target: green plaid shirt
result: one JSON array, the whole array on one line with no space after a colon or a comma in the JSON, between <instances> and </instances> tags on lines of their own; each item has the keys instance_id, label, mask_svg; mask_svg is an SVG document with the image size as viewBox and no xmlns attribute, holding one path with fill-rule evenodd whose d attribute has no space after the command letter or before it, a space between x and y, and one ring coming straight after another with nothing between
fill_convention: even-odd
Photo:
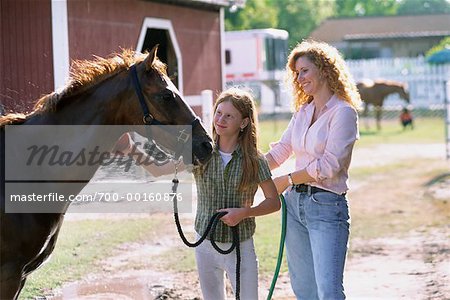
<instances>
[{"instance_id":1,"label":"green plaid shirt","mask_svg":"<svg viewBox=\"0 0 450 300\"><path fill-rule=\"evenodd\" d=\"M221 156L217 148L214 149L212 157L202 175L199 171L194 170L194 174L197 186L197 212L195 222L195 229L198 234L202 235L205 231L208 223L213 214L219 209L226 208L251 207L253 205L254 197L259 184L255 184L249 189L244 192L238 190L243 170L242 167L242 152L239 146L232 154L232 158L224 169ZM255 217L243 219L239 224L240 241L246 240L253 236L256 226ZM219 220L215 233L214 239L219 242L232 242L232 232L230 227ZM259 160L258 183L271 178L271 173L267 162L263 156ZM207 238L210 239L210 234Z\"/></svg>"}]
</instances>

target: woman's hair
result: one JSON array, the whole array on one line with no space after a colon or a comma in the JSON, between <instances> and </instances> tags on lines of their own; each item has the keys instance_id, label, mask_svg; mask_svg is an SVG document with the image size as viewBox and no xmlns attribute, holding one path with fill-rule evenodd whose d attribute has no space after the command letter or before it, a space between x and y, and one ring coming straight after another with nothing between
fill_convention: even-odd
<instances>
[{"instance_id":1,"label":"woman's hair","mask_svg":"<svg viewBox=\"0 0 450 300\"><path fill-rule=\"evenodd\" d=\"M258 161L261 155L257 147L257 116L255 104L251 94L243 90L236 88L231 88L222 92L218 97L214 105L213 114L215 114L219 104L227 101L232 103L234 107L238 110L243 118L248 118L249 120L247 125L239 134L239 142L243 159L242 163L243 167L242 174L246 174L241 179L239 190L243 191L249 188L253 184L258 184L258 173L259 165ZM212 130L213 140L217 143L219 138L215 129L212 125Z\"/></svg>"},{"instance_id":2,"label":"woman's hair","mask_svg":"<svg viewBox=\"0 0 450 300\"><path fill-rule=\"evenodd\" d=\"M297 72L295 66L297 59L304 56L318 68L322 77L326 79L328 85L332 92L336 94L340 98L352 105L357 110L361 104L361 99L356 86L343 58L339 53L337 49L323 42L319 42L312 40L304 40L293 49L289 55L286 67L287 71L287 80L293 87L294 105L296 112L304 104L309 103L313 100L313 96L305 94L301 86L297 81Z\"/></svg>"}]
</instances>

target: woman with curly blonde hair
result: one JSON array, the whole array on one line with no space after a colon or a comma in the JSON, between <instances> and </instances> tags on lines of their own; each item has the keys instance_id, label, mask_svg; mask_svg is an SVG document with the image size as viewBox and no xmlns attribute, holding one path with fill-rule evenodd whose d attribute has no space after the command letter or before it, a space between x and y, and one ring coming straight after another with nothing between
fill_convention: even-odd
<instances>
[{"instance_id":1,"label":"woman with curly blonde hair","mask_svg":"<svg viewBox=\"0 0 450 300\"><path fill-rule=\"evenodd\" d=\"M294 153L295 165L291 173L277 177L274 181L280 194L288 188L285 195L288 213L287 221L286 248L291 285L298 299L344 299L343 274L349 236L350 219L346 194L348 189L348 172L354 144L359 137L357 109L361 101L359 94L343 59L335 48L325 43L307 40L296 46L289 55L287 65L288 80L292 84L295 111L289 124L279 141L271 145L271 149L266 155L270 168L274 169L284 162Z\"/></svg>"}]
</instances>

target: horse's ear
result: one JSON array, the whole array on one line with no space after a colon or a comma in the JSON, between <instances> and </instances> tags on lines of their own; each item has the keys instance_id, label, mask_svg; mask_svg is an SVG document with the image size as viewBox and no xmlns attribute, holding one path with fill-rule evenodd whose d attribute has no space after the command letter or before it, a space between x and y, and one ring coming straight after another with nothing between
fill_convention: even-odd
<instances>
[{"instance_id":1,"label":"horse's ear","mask_svg":"<svg viewBox=\"0 0 450 300\"><path fill-rule=\"evenodd\" d=\"M157 58L157 52L159 45L158 43L157 45L155 45L149 53L145 61L146 70L150 70L151 69L154 62Z\"/></svg>"}]
</instances>

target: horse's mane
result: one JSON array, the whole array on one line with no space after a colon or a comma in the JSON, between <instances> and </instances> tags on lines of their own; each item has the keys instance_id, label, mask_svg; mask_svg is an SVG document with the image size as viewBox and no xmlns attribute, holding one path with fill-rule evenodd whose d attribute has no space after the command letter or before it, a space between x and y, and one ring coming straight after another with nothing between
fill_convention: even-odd
<instances>
[{"instance_id":1,"label":"horse's mane","mask_svg":"<svg viewBox=\"0 0 450 300\"><path fill-rule=\"evenodd\" d=\"M363 79L358 83L367 87L371 87L375 85L375 84L382 85L395 86L404 88L406 86L405 83L397 81L382 79L374 79L376 80L369 79L365 78L367 79Z\"/></svg>"},{"instance_id":2,"label":"horse's mane","mask_svg":"<svg viewBox=\"0 0 450 300\"><path fill-rule=\"evenodd\" d=\"M6 125L16 125L24 123L27 119L27 116L23 114L17 113L11 113L4 116L0 116L0 128L2 128Z\"/></svg>"},{"instance_id":3,"label":"horse's mane","mask_svg":"<svg viewBox=\"0 0 450 300\"><path fill-rule=\"evenodd\" d=\"M34 106L33 112L38 113L55 110L56 106L63 98L77 94L115 74L124 69L129 67L136 62L144 60L142 56L136 57L135 52L129 49L125 49L121 54L113 54L107 58L103 58L95 55L93 60L76 60L72 62L69 81L62 91L58 92L54 92L44 96L39 99Z\"/></svg>"},{"instance_id":4,"label":"horse's mane","mask_svg":"<svg viewBox=\"0 0 450 300\"><path fill-rule=\"evenodd\" d=\"M392 80L378 79L374 81L377 84L384 84L390 86L405 87L405 83L397 81Z\"/></svg>"},{"instance_id":5,"label":"horse's mane","mask_svg":"<svg viewBox=\"0 0 450 300\"><path fill-rule=\"evenodd\" d=\"M121 54L115 53L106 58L95 56L93 60L77 60L73 61L70 70L70 75L69 80L65 87L60 91L53 92L40 98L33 107L33 111L26 115L22 114L13 113L0 117L0 127L11 124L20 124L24 122L33 115L56 110L57 105L64 99L82 92L88 88L116 74L124 69L128 68L135 63L143 61L147 54L139 54L130 49L124 49ZM151 67L160 73L167 75L166 69L166 65L156 58Z\"/></svg>"}]
</instances>

